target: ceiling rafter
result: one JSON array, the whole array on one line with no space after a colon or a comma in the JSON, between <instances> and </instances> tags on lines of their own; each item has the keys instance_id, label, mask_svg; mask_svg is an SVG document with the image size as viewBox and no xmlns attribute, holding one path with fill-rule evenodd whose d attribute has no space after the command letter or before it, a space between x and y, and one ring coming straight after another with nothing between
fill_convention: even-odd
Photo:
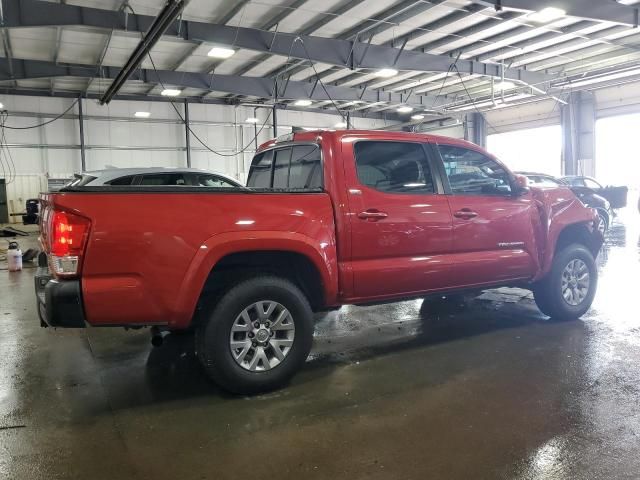
<instances>
[{"instance_id":1,"label":"ceiling rafter","mask_svg":"<svg viewBox=\"0 0 640 480\"><path fill-rule=\"evenodd\" d=\"M169 26L164 35L179 37L189 41L208 41L224 44L233 44L240 48L341 66L347 66L350 57L359 58L357 67L377 69L395 63L398 70L437 71L447 71L451 62L448 57L398 49L391 47L334 39L285 33L267 32L256 29L182 20ZM2 0L6 11L5 26L10 27L80 25L102 28L121 28L135 32L146 31L155 17L142 15L125 15L120 12L32 0ZM466 72L494 76L503 75L498 66L466 60L459 62L459 69ZM521 80L530 83L540 83L551 80L551 76L541 73L534 73L523 70L505 69L504 75L509 78Z\"/></svg>"},{"instance_id":2,"label":"ceiling rafter","mask_svg":"<svg viewBox=\"0 0 640 480\"><path fill-rule=\"evenodd\" d=\"M168 86L178 86L206 90L271 99L274 95L274 85L271 79L260 77L249 77L233 75L208 74L195 72L177 72L169 70L138 69L131 77L131 81L155 84L161 83ZM282 100L292 100L303 98L314 100L353 101L403 103L403 95L395 93L371 90L367 91L351 87L325 86L330 98L323 88L314 88L314 82L290 81L279 90L278 98ZM96 75L97 66L56 64L48 61L13 59L13 74L9 68L8 58L0 58L0 81L62 77L90 78ZM115 79L121 68L104 66L99 69L100 78ZM414 95L411 102L417 109L426 101L426 97Z\"/></svg>"},{"instance_id":3,"label":"ceiling rafter","mask_svg":"<svg viewBox=\"0 0 640 480\"><path fill-rule=\"evenodd\" d=\"M625 5L614 1L594 0L583 0L572 2L567 1L559 2L556 0L539 0L535 1L535 12L550 7L556 7L561 6L565 11L567 16L594 20L604 22L609 22L633 27L637 25L638 19L636 13L638 5ZM513 9L525 12L530 12L534 11L531 7L534 3L530 0L476 0L477 2L495 8L498 4L498 8Z\"/></svg>"}]
</instances>

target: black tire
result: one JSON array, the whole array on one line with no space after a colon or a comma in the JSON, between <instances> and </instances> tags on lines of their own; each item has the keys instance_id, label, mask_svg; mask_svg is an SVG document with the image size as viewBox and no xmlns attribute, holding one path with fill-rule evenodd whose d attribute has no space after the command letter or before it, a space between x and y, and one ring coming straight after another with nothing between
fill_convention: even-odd
<instances>
[{"instance_id":1,"label":"black tire","mask_svg":"<svg viewBox=\"0 0 640 480\"><path fill-rule=\"evenodd\" d=\"M587 248L579 244L571 244L556 253L550 273L536 285L533 291L536 303L541 312L555 320L572 320L580 317L589 310L593 301L597 287L597 268L592 254ZM589 284L587 292L583 299L576 305L572 305L564 298L562 290L562 278L564 270L574 260L580 260L585 264L589 274Z\"/></svg>"},{"instance_id":2,"label":"black tire","mask_svg":"<svg viewBox=\"0 0 640 480\"><path fill-rule=\"evenodd\" d=\"M228 290L211 310L196 332L196 345L198 357L210 378L224 389L237 394L253 394L273 390L286 384L303 365L311 349L314 325L312 312L307 299L298 287L286 279L270 276L261 276L240 283ZM232 326L244 309L260 301L268 301L275 302L289 311L295 327L292 346L281 362L270 369L259 371L251 371L240 365L233 356L230 341ZM274 347L265 347L263 351L274 351L268 349ZM255 348L246 355L257 352ZM264 367L264 361L258 363Z\"/></svg>"},{"instance_id":3,"label":"black tire","mask_svg":"<svg viewBox=\"0 0 640 480\"><path fill-rule=\"evenodd\" d=\"M610 219L608 214L600 210L597 211L597 212L599 219L600 222L602 222L603 228L603 234L607 232L609 229L610 223Z\"/></svg>"}]
</instances>

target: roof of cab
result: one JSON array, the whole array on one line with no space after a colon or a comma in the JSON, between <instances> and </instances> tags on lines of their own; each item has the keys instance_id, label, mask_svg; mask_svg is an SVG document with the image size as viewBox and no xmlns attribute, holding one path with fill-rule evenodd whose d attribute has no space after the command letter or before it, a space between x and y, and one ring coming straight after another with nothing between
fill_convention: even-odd
<instances>
[{"instance_id":1,"label":"roof of cab","mask_svg":"<svg viewBox=\"0 0 640 480\"><path fill-rule=\"evenodd\" d=\"M257 153L274 146L284 141L314 141L319 140L319 137L335 136L339 137L352 136L368 137L372 139L401 140L410 140L435 143L443 143L463 146L484 151L481 147L468 141L445 136L421 133L378 130L333 130L329 129L327 130L318 130L300 131L272 139L262 144L258 148ZM278 140L283 137L287 138L283 140Z\"/></svg>"}]
</instances>

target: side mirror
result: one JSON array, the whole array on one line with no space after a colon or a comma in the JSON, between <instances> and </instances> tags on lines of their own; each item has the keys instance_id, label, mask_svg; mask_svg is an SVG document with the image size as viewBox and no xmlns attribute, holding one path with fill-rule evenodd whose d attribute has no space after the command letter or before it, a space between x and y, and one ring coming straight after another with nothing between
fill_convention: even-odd
<instances>
[{"instance_id":1,"label":"side mirror","mask_svg":"<svg viewBox=\"0 0 640 480\"><path fill-rule=\"evenodd\" d=\"M528 178L524 175L518 174L514 174L515 182L513 194L517 196L523 195L529 192L529 183Z\"/></svg>"}]
</instances>

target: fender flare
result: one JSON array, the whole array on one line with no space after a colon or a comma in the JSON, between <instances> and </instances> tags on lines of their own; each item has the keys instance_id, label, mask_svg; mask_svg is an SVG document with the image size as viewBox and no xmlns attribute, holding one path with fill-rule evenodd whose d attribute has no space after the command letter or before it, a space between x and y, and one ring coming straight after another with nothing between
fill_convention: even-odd
<instances>
[{"instance_id":1,"label":"fender flare","mask_svg":"<svg viewBox=\"0 0 640 480\"><path fill-rule=\"evenodd\" d=\"M253 231L249 232L228 232L215 235L206 240L198 249L186 272L178 293L180 301L176 316L169 321L172 326L186 327L192 320L199 298L209 274L221 259L231 254L254 251L278 251L296 253L305 256L315 267L319 273L322 283L323 296L327 305L333 304L337 301L338 289L338 274L336 245L332 243L319 242L304 235L295 232L269 231Z\"/></svg>"}]
</instances>

